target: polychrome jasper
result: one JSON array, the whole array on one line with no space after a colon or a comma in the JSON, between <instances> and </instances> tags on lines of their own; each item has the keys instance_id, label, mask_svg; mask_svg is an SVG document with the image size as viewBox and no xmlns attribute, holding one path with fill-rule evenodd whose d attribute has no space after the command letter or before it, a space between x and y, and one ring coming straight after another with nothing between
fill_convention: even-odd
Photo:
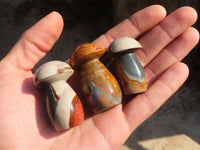
<instances>
[{"instance_id":1,"label":"polychrome jasper","mask_svg":"<svg viewBox=\"0 0 200 150\"><path fill-rule=\"evenodd\" d=\"M75 69L79 70L81 78L81 86L82 92L86 98L87 100L93 108L93 111L96 113L103 111L112 107L122 102L122 95L120 87L116 79L115 78L105 66L99 60L99 59L105 52L105 50L101 47L95 44L91 43L87 43L81 45L76 48L72 54L70 61L72 67Z\"/></svg>"},{"instance_id":2,"label":"polychrome jasper","mask_svg":"<svg viewBox=\"0 0 200 150\"><path fill-rule=\"evenodd\" d=\"M143 68L141 64L135 54L134 51L139 48L142 48L141 44L137 41L136 40L129 37L120 37L112 42L109 48L109 52L115 59L115 69L116 75L122 87L123 92L127 95L132 94L134 94L146 91L147 87L147 81L145 73Z\"/></svg>"},{"instance_id":3,"label":"polychrome jasper","mask_svg":"<svg viewBox=\"0 0 200 150\"><path fill-rule=\"evenodd\" d=\"M82 104L79 98L72 88L67 84L66 80L72 75L74 71L73 70L69 65L64 62L60 61L53 61L46 63L39 68L36 72L36 75L34 79L34 85L39 88L41 87L46 88L46 102L48 114L51 121L54 126L55 129L59 131L60 130L69 129L67 128L73 127L82 123L84 119L84 114Z\"/></svg>"}]
</instances>

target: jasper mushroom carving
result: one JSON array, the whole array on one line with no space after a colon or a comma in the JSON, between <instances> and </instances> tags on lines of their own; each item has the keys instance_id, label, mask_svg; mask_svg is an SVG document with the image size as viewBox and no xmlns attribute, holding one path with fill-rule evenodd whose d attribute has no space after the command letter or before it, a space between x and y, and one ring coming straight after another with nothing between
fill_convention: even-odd
<instances>
[{"instance_id":1,"label":"jasper mushroom carving","mask_svg":"<svg viewBox=\"0 0 200 150\"><path fill-rule=\"evenodd\" d=\"M72 67L80 72L81 80L81 86L82 92L92 107L94 112L97 113L101 112L110 108L122 102L122 95L120 87L116 79L104 65L104 64L99 61L99 59L105 52L105 50L101 47L95 44L91 43L87 43L79 46L73 51L70 61Z\"/></svg>"},{"instance_id":2,"label":"jasper mushroom carving","mask_svg":"<svg viewBox=\"0 0 200 150\"><path fill-rule=\"evenodd\" d=\"M135 54L135 50L139 48L142 48L142 46L139 42L132 38L128 37L120 37L112 42L109 48L109 54L115 58L115 72L120 84L121 84L123 92L127 95L132 94L140 93L146 91L147 87L147 81L145 73L143 68L141 64Z\"/></svg>"},{"instance_id":3,"label":"jasper mushroom carving","mask_svg":"<svg viewBox=\"0 0 200 150\"><path fill-rule=\"evenodd\" d=\"M67 63L60 61L51 61L44 64L36 71L34 81L34 85L38 88L46 88L46 102L48 114L51 121L57 131L62 130L64 130L73 127L82 123L84 119L84 114L82 104L79 98L72 88L67 84L66 80L72 75L74 71L73 70Z\"/></svg>"}]
</instances>

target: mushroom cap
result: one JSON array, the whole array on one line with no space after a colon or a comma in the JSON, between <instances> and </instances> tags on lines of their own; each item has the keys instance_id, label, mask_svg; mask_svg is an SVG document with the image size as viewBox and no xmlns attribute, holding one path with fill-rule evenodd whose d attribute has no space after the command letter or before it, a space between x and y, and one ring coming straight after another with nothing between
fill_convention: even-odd
<instances>
[{"instance_id":1,"label":"mushroom cap","mask_svg":"<svg viewBox=\"0 0 200 150\"><path fill-rule=\"evenodd\" d=\"M136 40L132 38L128 37L121 37L117 39L112 42L109 48L109 52L113 54L118 53L119 53L132 50L139 48L142 48L142 45Z\"/></svg>"},{"instance_id":2,"label":"mushroom cap","mask_svg":"<svg viewBox=\"0 0 200 150\"><path fill-rule=\"evenodd\" d=\"M44 64L38 68L35 74L34 80L34 84L37 88L41 82L42 83L50 84L57 81L62 80L66 80L72 75L74 71L73 70L67 63L60 61L51 61Z\"/></svg>"},{"instance_id":3,"label":"mushroom cap","mask_svg":"<svg viewBox=\"0 0 200 150\"><path fill-rule=\"evenodd\" d=\"M70 63L73 68L76 68L80 66L81 64L86 62L92 59L99 58L105 53L105 50L101 47L100 46L93 43L87 43L83 44L77 47L73 52L71 56Z\"/></svg>"}]
</instances>

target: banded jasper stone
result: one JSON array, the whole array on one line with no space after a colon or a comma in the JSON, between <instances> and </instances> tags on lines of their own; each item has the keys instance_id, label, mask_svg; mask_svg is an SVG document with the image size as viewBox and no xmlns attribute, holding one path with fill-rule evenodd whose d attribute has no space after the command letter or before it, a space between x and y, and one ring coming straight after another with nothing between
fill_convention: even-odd
<instances>
[{"instance_id":1,"label":"banded jasper stone","mask_svg":"<svg viewBox=\"0 0 200 150\"><path fill-rule=\"evenodd\" d=\"M99 59L105 52L105 50L101 47L95 44L91 43L87 43L81 45L76 48L72 54L70 62L72 67L80 72L81 80L81 86L82 92L92 107L94 112L97 113L101 112L110 108L122 102L122 95L120 87L116 79L115 78L105 66L99 60Z\"/></svg>"},{"instance_id":2,"label":"banded jasper stone","mask_svg":"<svg viewBox=\"0 0 200 150\"><path fill-rule=\"evenodd\" d=\"M77 95L73 98L70 111L70 120L69 124L71 128L72 127L76 126L80 124L81 121L82 123L84 118L83 115L84 114L82 104L78 96Z\"/></svg>"},{"instance_id":3,"label":"banded jasper stone","mask_svg":"<svg viewBox=\"0 0 200 150\"><path fill-rule=\"evenodd\" d=\"M138 41L129 37L122 37L117 39L112 42L109 48L109 52L115 59L115 69L116 75L122 87L124 93L127 95L139 93L146 91L147 87L147 81L145 73L143 68L141 64L135 54L135 50L142 47Z\"/></svg>"},{"instance_id":4,"label":"banded jasper stone","mask_svg":"<svg viewBox=\"0 0 200 150\"><path fill-rule=\"evenodd\" d=\"M73 74L73 70L72 69L69 65L64 62L58 61L52 61L43 65L36 71L36 75L34 79L34 83L36 87L40 87L41 86L45 88L46 88L46 102L48 114L51 121L57 131L68 129L72 127L76 126L80 124L84 121L84 114L82 104L78 96L77 95L73 90L66 82L67 79Z\"/></svg>"}]
</instances>

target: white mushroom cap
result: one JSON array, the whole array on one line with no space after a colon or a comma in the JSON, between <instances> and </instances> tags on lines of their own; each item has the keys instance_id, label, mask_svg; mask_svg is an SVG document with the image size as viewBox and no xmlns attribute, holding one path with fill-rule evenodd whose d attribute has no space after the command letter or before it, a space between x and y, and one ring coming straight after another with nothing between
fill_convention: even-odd
<instances>
[{"instance_id":1,"label":"white mushroom cap","mask_svg":"<svg viewBox=\"0 0 200 150\"><path fill-rule=\"evenodd\" d=\"M109 51L112 53L117 53L124 52L128 50L134 50L132 49L142 48L142 45L136 40L132 38L128 37L121 37L117 39L112 42L109 48Z\"/></svg>"},{"instance_id":2,"label":"white mushroom cap","mask_svg":"<svg viewBox=\"0 0 200 150\"><path fill-rule=\"evenodd\" d=\"M35 74L36 74L35 79L34 77L34 82L35 86L39 86L37 85L42 82L45 83L50 84L56 81L62 80L66 80L72 75L74 71L73 70L67 63L60 61L51 61L44 64L39 68L38 69Z\"/></svg>"}]
</instances>

